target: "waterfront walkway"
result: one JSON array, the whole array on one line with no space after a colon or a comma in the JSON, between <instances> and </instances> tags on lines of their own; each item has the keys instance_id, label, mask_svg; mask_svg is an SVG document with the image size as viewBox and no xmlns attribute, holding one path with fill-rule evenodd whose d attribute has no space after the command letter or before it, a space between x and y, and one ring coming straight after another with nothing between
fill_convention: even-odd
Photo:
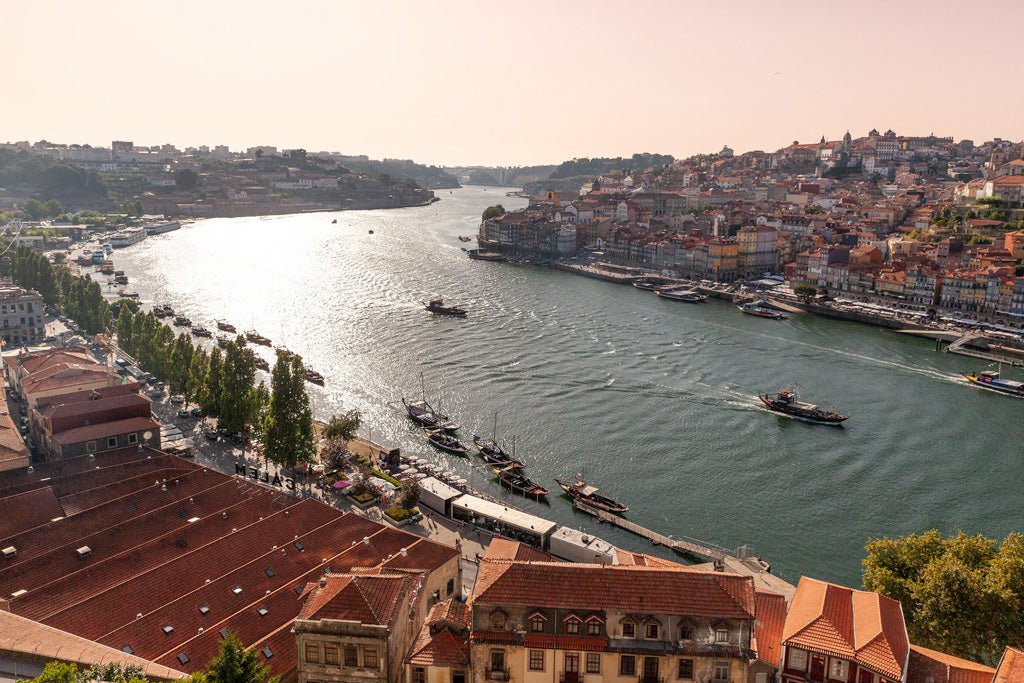
<instances>
[{"instance_id":1,"label":"waterfront walkway","mask_svg":"<svg viewBox=\"0 0 1024 683\"><path fill-rule=\"evenodd\" d=\"M975 358L985 360L990 362L1006 364L1016 367L1024 367L1024 361L1019 360L980 350L969 348L970 344L986 337L984 332L973 331L965 334L955 341L950 344L945 348L946 352Z\"/></svg>"},{"instance_id":2,"label":"waterfront walkway","mask_svg":"<svg viewBox=\"0 0 1024 683\"><path fill-rule=\"evenodd\" d=\"M611 524L647 539L656 545L660 545L681 553L695 556L703 559L718 561L733 553L724 548L685 537L677 538L659 533L617 515L598 509L577 501L574 505L581 510L595 517L600 521Z\"/></svg>"}]
</instances>

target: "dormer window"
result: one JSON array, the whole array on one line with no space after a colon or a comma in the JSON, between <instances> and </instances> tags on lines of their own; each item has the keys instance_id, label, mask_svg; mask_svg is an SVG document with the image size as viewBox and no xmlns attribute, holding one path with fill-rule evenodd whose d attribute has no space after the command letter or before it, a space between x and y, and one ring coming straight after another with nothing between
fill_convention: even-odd
<instances>
[{"instance_id":1,"label":"dormer window","mask_svg":"<svg viewBox=\"0 0 1024 683\"><path fill-rule=\"evenodd\" d=\"M529 617L529 625L530 631L536 633L543 632L545 628L546 618L543 614L536 612Z\"/></svg>"},{"instance_id":2,"label":"dormer window","mask_svg":"<svg viewBox=\"0 0 1024 683\"><path fill-rule=\"evenodd\" d=\"M684 625L680 627L680 640L693 640L694 636L694 630L692 626L688 625Z\"/></svg>"},{"instance_id":3,"label":"dormer window","mask_svg":"<svg viewBox=\"0 0 1024 683\"><path fill-rule=\"evenodd\" d=\"M579 617L572 615L565 619L565 633L575 635L580 633L582 621Z\"/></svg>"},{"instance_id":4,"label":"dormer window","mask_svg":"<svg viewBox=\"0 0 1024 683\"><path fill-rule=\"evenodd\" d=\"M729 632L728 627L720 626L715 628L715 643L727 643L729 640Z\"/></svg>"},{"instance_id":5,"label":"dormer window","mask_svg":"<svg viewBox=\"0 0 1024 683\"><path fill-rule=\"evenodd\" d=\"M645 637L648 639L653 639L655 640L659 638L660 631L658 623L649 623L645 625Z\"/></svg>"},{"instance_id":6,"label":"dormer window","mask_svg":"<svg viewBox=\"0 0 1024 683\"><path fill-rule=\"evenodd\" d=\"M507 615L502 609L494 609L490 615L490 621L491 629L499 631L506 629L507 623Z\"/></svg>"},{"instance_id":7,"label":"dormer window","mask_svg":"<svg viewBox=\"0 0 1024 683\"><path fill-rule=\"evenodd\" d=\"M635 638L636 636L635 630L636 626L633 622L626 621L622 623L622 638Z\"/></svg>"},{"instance_id":8,"label":"dormer window","mask_svg":"<svg viewBox=\"0 0 1024 683\"><path fill-rule=\"evenodd\" d=\"M586 620L586 635L597 636L601 635L602 625L602 620L596 616L592 616Z\"/></svg>"}]
</instances>

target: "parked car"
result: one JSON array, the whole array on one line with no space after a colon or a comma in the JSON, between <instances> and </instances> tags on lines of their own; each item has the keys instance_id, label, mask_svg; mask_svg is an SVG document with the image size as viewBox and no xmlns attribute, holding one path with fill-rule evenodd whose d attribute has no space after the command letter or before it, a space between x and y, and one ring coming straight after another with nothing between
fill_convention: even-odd
<instances>
[{"instance_id":1,"label":"parked car","mask_svg":"<svg viewBox=\"0 0 1024 683\"><path fill-rule=\"evenodd\" d=\"M206 438L211 441L215 441L219 439L219 434L217 430L210 428L206 428L203 433Z\"/></svg>"},{"instance_id":2,"label":"parked car","mask_svg":"<svg viewBox=\"0 0 1024 683\"><path fill-rule=\"evenodd\" d=\"M187 419L192 417L191 413L188 409L183 407L177 411L177 416L180 418Z\"/></svg>"},{"instance_id":3,"label":"parked car","mask_svg":"<svg viewBox=\"0 0 1024 683\"><path fill-rule=\"evenodd\" d=\"M175 405L179 405L184 403L186 401L182 395L173 395L169 398L169 402Z\"/></svg>"}]
</instances>

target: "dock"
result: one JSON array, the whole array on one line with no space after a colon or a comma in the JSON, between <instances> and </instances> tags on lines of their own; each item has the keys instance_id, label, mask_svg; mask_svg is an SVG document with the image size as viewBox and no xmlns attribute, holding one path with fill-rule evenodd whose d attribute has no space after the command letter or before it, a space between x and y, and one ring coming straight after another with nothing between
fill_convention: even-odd
<instances>
[{"instance_id":1,"label":"dock","mask_svg":"<svg viewBox=\"0 0 1024 683\"><path fill-rule=\"evenodd\" d=\"M587 505L579 501L574 501L575 507L595 517L601 521L608 523L647 539L654 544L669 548L677 552L713 561L720 561L726 556L733 556L732 552L719 546L684 537L667 536L637 524L620 516Z\"/></svg>"},{"instance_id":2,"label":"dock","mask_svg":"<svg viewBox=\"0 0 1024 683\"><path fill-rule=\"evenodd\" d=\"M975 358L995 363L999 363L1009 365L1015 367L1024 367L1024 361L1007 357L969 347L972 343L986 338L985 332L968 332L955 341L948 345L945 349L946 352Z\"/></svg>"}]
</instances>

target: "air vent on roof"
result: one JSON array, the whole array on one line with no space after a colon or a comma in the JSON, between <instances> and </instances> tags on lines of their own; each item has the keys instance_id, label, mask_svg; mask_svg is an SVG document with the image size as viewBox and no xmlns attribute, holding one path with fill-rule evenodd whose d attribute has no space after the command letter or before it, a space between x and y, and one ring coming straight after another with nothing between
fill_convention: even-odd
<instances>
[{"instance_id":1,"label":"air vent on roof","mask_svg":"<svg viewBox=\"0 0 1024 683\"><path fill-rule=\"evenodd\" d=\"M22 596L26 594L28 590L24 589L20 589L16 591L12 593L11 592L12 597L17 598Z\"/></svg>"},{"instance_id":2,"label":"air vent on roof","mask_svg":"<svg viewBox=\"0 0 1024 683\"><path fill-rule=\"evenodd\" d=\"M301 585L296 585L293 590L297 595L301 595L303 588Z\"/></svg>"},{"instance_id":3,"label":"air vent on roof","mask_svg":"<svg viewBox=\"0 0 1024 683\"><path fill-rule=\"evenodd\" d=\"M369 545L370 541L369 537L368 536L364 536L362 540L364 545Z\"/></svg>"},{"instance_id":4,"label":"air vent on roof","mask_svg":"<svg viewBox=\"0 0 1024 683\"><path fill-rule=\"evenodd\" d=\"M227 639L229 635L229 632L227 628L223 628L219 631L219 635L220 635L222 639Z\"/></svg>"},{"instance_id":5,"label":"air vent on roof","mask_svg":"<svg viewBox=\"0 0 1024 683\"><path fill-rule=\"evenodd\" d=\"M186 548L188 544L186 539L184 538L180 538L176 540L175 544L178 548L182 549Z\"/></svg>"},{"instance_id":6,"label":"air vent on roof","mask_svg":"<svg viewBox=\"0 0 1024 683\"><path fill-rule=\"evenodd\" d=\"M17 551L16 547L12 545L4 548L0 551L5 559L14 559L17 555Z\"/></svg>"},{"instance_id":7,"label":"air vent on roof","mask_svg":"<svg viewBox=\"0 0 1024 683\"><path fill-rule=\"evenodd\" d=\"M80 558L85 558L91 556L91 548L86 545L85 546L79 547L76 552Z\"/></svg>"},{"instance_id":8,"label":"air vent on roof","mask_svg":"<svg viewBox=\"0 0 1024 683\"><path fill-rule=\"evenodd\" d=\"M236 585L236 586L232 588L232 592L236 595L242 594L242 590L243 590L241 586Z\"/></svg>"},{"instance_id":9,"label":"air vent on roof","mask_svg":"<svg viewBox=\"0 0 1024 683\"><path fill-rule=\"evenodd\" d=\"M265 617L268 613L268 609L264 606L258 609L257 612L261 617Z\"/></svg>"},{"instance_id":10,"label":"air vent on roof","mask_svg":"<svg viewBox=\"0 0 1024 683\"><path fill-rule=\"evenodd\" d=\"M273 569L271 568L267 568L266 570L265 568L265 573L268 578L272 578L276 575Z\"/></svg>"},{"instance_id":11,"label":"air vent on roof","mask_svg":"<svg viewBox=\"0 0 1024 683\"><path fill-rule=\"evenodd\" d=\"M407 557L408 555L408 549L403 547L402 549L401 547L400 553L403 557Z\"/></svg>"},{"instance_id":12,"label":"air vent on roof","mask_svg":"<svg viewBox=\"0 0 1024 683\"><path fill-rule=\"evenodd\" d=\"M198 609L201 614L204 615L209 614L210 610L209 606L204 604L199 606Z\"/></svg>"},{"instance_id":13,"label":"air vent on roof","mask_svg":"<svg viewBox=\"0 0 1024 683\"><path fill-rule=\"evenodd\" d=\"M177 656L177 660L178 660L180 664L184 665L188 663L190 659L186 653L182 652Z\"/></svg>"},{"instance_id":14,"label":"air vent on roof","mask_svg":"<svg viewBox=\"0 0 1024 683\"><path fill-rule=\"evenodd\" d=\"M304 547L302 543L296 540L293 544L296 549L300 551L304 551Z\"/></svg>"},{"instance_id":15,"label":"air vent on roof","mask_svg":"<svg viewBox=\"0 0 1024 683\"><path fill-rule=\"evenodd\" d=\"M198 627L197 632L198 635L202 635L205 631L204 627Z\"/></svg>"},{"instance_id":16,"label":"air vent on roof","mask_svg":"<svg viewBox=\"0 0 1024 683\"><path fill-rule=\"evenodd\" d=\"M167 492L168 490L168 488L166 484L163 484L161 488L161 489L163 492Z\"/></svg>"},{"instance_id":17,"label":"air vent on roof","mask_svg":"<svg viewBox=\"0 0 1024 683\"><path fill-rule=\"evenodd\" d=\"M125 644L120 650L130 655L134 655L134 651L130 644Z\"/></svg>"},{"instance_id":18,"label":"air vent on roof","mask_svg":"<svg viewBox=\"0 0 1024 683\"><path fill-rule=\"evenodd\" d=\"M274 654L270 647L268 646L262 650L262 654L268 659L272 658Z\"/></svg>"},{"instance_id":19,"label":"air vent on roof","mask_svg":"<svg viewBox=\"0 0 1024 683\"><path fill-rule=\"evenodd\" d=\"M189 523L194 523L200 520L200 517L196 516L192 517L187 520Z\"/></svg>"},{"instance_id":20,"label":"air vent on roof","mask_svg":"<svg viewBox=\"0 0 1024 683\"><path fill-rule=\"evenodd\" d=\"M162 631L166 634L164 635L169 635L174 631L174 627L169 624L167 624L162 627Z\"/></svg>"}]
</instances>

